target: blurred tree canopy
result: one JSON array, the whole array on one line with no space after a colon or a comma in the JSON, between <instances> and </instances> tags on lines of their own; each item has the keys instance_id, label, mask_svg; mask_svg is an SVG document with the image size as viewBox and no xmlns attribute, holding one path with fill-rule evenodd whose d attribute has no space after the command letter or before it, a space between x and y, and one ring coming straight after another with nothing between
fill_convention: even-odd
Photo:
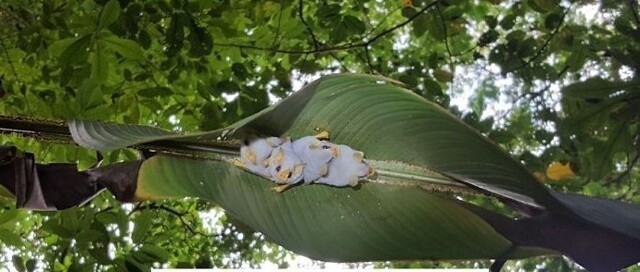
<instances>
[{"instance_id":1,"label":"blurred tree canopy","mask_svg":"<svg viewBox=\"0 0 640 272\"><path fill-rule=\"evenodd\" d=\"M289 1L126 0L46 1L7 0L0 2L0 114L62 120L77 118L149 125L176 131L204 131L227 126L264 108L322 74L349 72L379 74L401 81L418 94L445 107L517 157L547 185L557 190L640 203L639 153L640 85L640 10L638 0L515 0ZM146 270L150 267L254 267L268 264L284 268L294 263L292 253L274 245L209 203L192 199L122 206L106 192L87 205L59 212L29 212L15 209L13 201L3 200L0 220L3 266L12 266L19 270ZM40 162L76 162L85 169L96 163L96 153L50 139L28 139L13 135L2 135L0 141L34 153ZM579 269L562 257L508 262L510 268L565 270ZM487 267L489 262L421 263L378 263L382 267ZM105 163L136 158L136 153L126 150L106 153Z\"/></svg>"}]
</instances>

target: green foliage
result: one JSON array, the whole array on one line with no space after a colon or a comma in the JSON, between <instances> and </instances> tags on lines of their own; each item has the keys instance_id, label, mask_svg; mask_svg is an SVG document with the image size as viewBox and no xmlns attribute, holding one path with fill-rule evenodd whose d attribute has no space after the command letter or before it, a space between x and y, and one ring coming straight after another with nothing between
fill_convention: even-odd
<instances>
[{"instance_id":1,"label":"green foliage","mask_svg":"<svg viewBox=\"0 0 640 272\"><path fill-rule=\"evenodd\" d=\"M79 118L151 125L175 131L210 130L225 127L270 105L270 98L282 98L313 74L339 72L372 72L403 81L416 93L449 109L523 161L533 171L542 173L552 161L570 162L577 176L574 180L548 184L556 189L640 203L638 161L639 107L637 73L640 66L639 6L633 1L582 1L571 3L542 0L512 1L411 1L411 6L403 6L402 1L330 1L321 3L303 2L301 21L298 1L104 1L11 1L0 2L0 114L30 116L63 120ZM14 256L2 256L5 265L63 270L93 265L103 270L110 267L145 268L167 256L156 248L132 244L127 238L136 228L129 229L128 222L135 221L140 212L121 207L111 197L104 195L62 219L64 213L2 211L0 218L11 218L0 226L13 232L0 232L2 243L20 252ZM220 241L188 234L179 219L165 211L154 211L154 217L166 220L163 224L153 220L148 237L162 237L166 240L147 245L166 245L169 266L255 266L268 258L281 265L286 254L278 248L268 254L257 250L265 241L250 235ZM79 162L84 169L95 164L96 154L73 146L2 136L2 141L35 153L40 162ZM214 208L194 200L165 203L184 214L191 225L202 228L197 213ZM457 110L451 103L463 89L472 89L471 110ZM105 163L135 159L137 155L129 149L105 153ZM75 220L88 225L93 234L83 234L73 227ZM228 252L240 252L240 260L222 263ZM85 246L69 247L73 238L82 234ZM512 106L507 110L494 110L498 101ZM564 261L533 260L553 267ZM587 18L589 7L604 15ZM104 248L98 245L113 244L113 257ZM473 84L489 77L483 88ZM232 228L224 218L216 224ZM395 27L412 18L404 27ZM77 261L85 255L85 264Z\"/></svg>"}]
</instances>

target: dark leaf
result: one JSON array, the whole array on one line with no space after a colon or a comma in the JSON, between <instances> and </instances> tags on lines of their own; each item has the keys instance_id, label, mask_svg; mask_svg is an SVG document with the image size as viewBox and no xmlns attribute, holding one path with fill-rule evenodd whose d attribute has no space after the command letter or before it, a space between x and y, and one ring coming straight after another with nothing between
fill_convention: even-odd
<instances>
[{"instance_id":1,"label":"dark leaf","mask_svg":"<svg viewBox=\"0 0 640 272\"><path fill-rule=\"evenodd\" d=\"M509 30L514 27L516 18L517 18L516 15L511 13L502 18L502 19L499 24L500 24L501 28L502 28L505 30Z\"/></svg>"},{"instance_id":2,"label":"dark leaf","mask_svg":"<svg viewBox=\"0 0 640 272\"><path fill-rule=\"evenodd\" d=\"M26 268L24 260L21 256L17 255L13 255L12 258L12 263L15 269L20 272L24 272L27 271Z\"/></svg>"},{"instance_id":3,"label":"dark leaf","mask_svg":"<svg viewBox=\"0 0 640 272\"><path fill-rule=\"evenodd\" d=\"M148 50L151 46L151 38L147 31L143 30L141 30L138 35L138 41L143 48Z\"/></svg>"},{"instance_id":4,"label":"dark leaf","mask_svg":"<svg viewBox=\"0 0 640 272\"><path fill-rule=\"evenodd\" d=\"M171 18L170 24L165 34L166 52L167 56L174 56L182 49L183 45L184 33L183 24L178 15L180 14L174 13Z\"/></svg>"},{"instance_id":5,"label":"dark leaf","mask_svg":"<svg viewBox=\"0 0 640 272\"><path fill-rule=\"evenodd\" d=\"M621 91L632 92L640 92L640 81L630 81L626 82L622 81L610 81L597 77L592 77L585 81L572 84L562 89L564 97L577 99L600 98L607 98L616 93Z\"/></svg>"},{"instance_id":6,"label":"dark leaf","mask_svg":"<svg viewBox=\"0 0 640 272\"><path fill-rule=\"evenodd\" d=\"M115 36L107 36L101 38L105 45L117 52L121 55L132 60L139 60L144 58L144 52L138 43L132 40L127 39L123 39Z\"/></svg>"},{"instance_id":7,"label":"dark leaf","mask_svg":"<svg viewBox=\"0 0 640 272\"><path fill-rule=\"evenodd\" d=\"M210 54L213 46L213 41L211 36L209 32L204 28L197 25L193 18L190 18L190 22L191 21L189 34L187 36L188 41L189 39L190 45L189 54L193 57L201 57Z\"/></svg>"},{"instance_id":8,"label":"dark leaf","mask_svg":"<svg viewBox=\"0 0 640 272\"><path fill-rule=\"evenodd\" d=\"M100 16L98 24L98 29L101 29L107 27L117 20L120 15L121 11L121 9L118 1L116 0L111 0L106 3L100 14Z\"/></svg>"},{"instance_id":9,"label":"dark leaf","mask_svg":"<svg viewBox=\"0 0 640 272\"><path fill-rule=\"evenodd\" d=\"M59 57L59 61L64 65L67 65L81 63L85 63L89 53L89 48L91 41L91 35L86 35L78 38L74 41L67 47L63 50Z\"/></svg>"}]
</instances>

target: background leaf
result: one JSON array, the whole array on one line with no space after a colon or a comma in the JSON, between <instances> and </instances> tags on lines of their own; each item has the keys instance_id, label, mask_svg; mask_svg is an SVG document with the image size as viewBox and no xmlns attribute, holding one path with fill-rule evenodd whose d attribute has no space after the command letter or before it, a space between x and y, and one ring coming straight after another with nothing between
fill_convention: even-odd
<instances>
[{"instance_id":1,"label":"background leaf","mask_svg":"<svg viewBox=\"0 0 640 272\"><path fill-rule=\"evenodd\" d=\"M131 238L134 243L143 243L145 238L149 236L149 231L152 224L152 220L153 216L151 212L146 212L143 211L135 218L134 222L135 226Z\"/></svg>"},{"instance_id":2,"label":"background leaf","mask_svg":"<svg viewBox=\"0 0 640 272\"><path fill-rule=\"evenodd\" d=\"M568 98L580 99L597 98L606 98L619 91L636 92L640 89L640 84L637 82L611 82L598 77L594 77L582 82L575 83L564 88L563 91L564 96Z\"/></svg>"}]
</instances>

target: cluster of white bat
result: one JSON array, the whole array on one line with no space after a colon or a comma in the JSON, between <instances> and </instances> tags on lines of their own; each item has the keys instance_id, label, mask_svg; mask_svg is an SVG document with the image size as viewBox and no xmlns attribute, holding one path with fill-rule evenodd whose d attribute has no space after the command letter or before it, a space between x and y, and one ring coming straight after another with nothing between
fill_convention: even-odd
<instances>
[{"instance_id":1,"label":"cluster of white bat","mask_svg":"<svg viewBox=\"0 0 640 272\"><path fill-rule=\"evenodd\" d=\"M347 186L356 186L359 180L373 174L374 170L367 163L362 152L357 151L346 145L335 144L328 141L328 133L324 132L314 136L308 136L292 141L288 138L269 137L265 138L255 138L246 140L241 148L241 159L235 163L251 172L272 180L279 185L273 189L281 193L291 185L318 183L340 187Z\"/></svg>"}]
</instances>

